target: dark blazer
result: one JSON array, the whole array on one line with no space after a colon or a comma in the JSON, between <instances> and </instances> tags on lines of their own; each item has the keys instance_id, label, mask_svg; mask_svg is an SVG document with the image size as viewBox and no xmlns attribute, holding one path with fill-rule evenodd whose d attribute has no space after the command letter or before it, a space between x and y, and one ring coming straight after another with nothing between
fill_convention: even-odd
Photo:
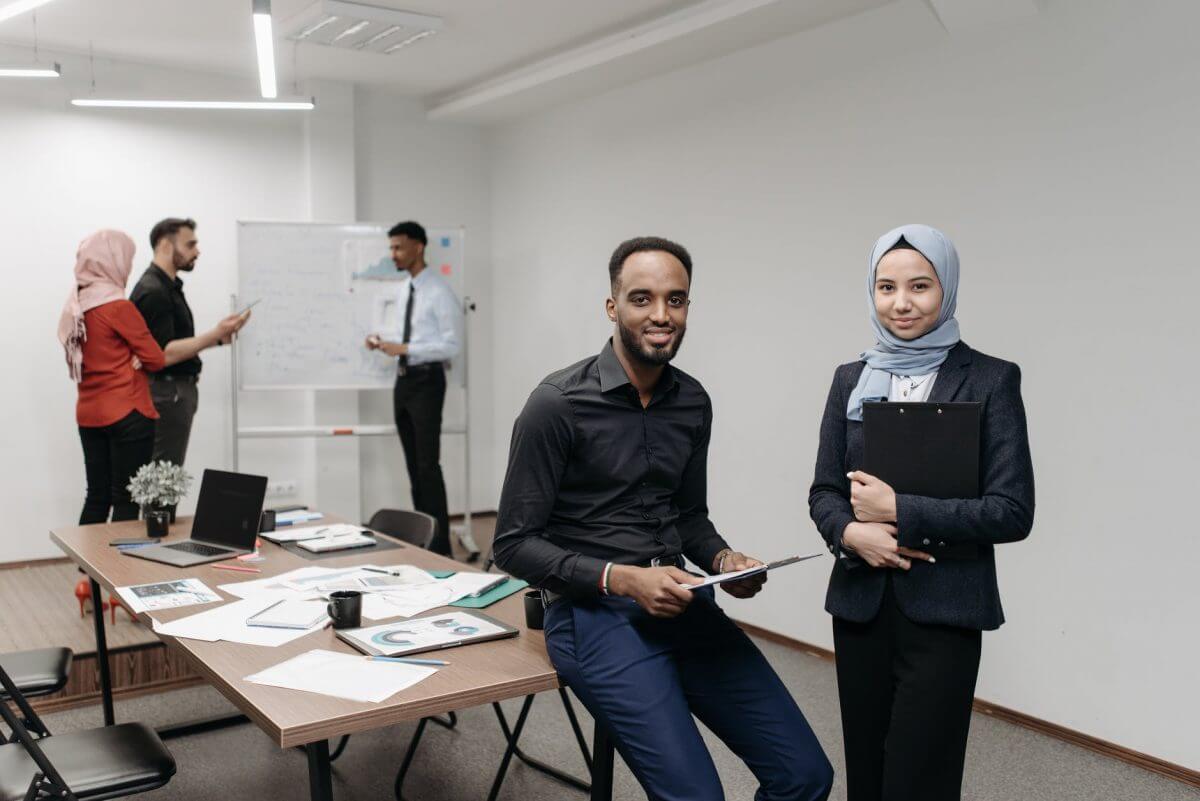
<instances>
[{"instance_id":1,"label":"dark blazer","mask_svg":"<svg viewBox=\"0 0 1200 801\"><path fill-rule=\"evenodd\" d=\"M878 613L889 572L899 609L914 622L988 630L997 629L1004 621L996 577L993 544L1023 540L1031 531L1034 509L1034 479L1020 386L1020 370L1015 364L982 354L961 342L950 351L935 380L928 402L982 402L979 499L943 499L897 494L898 544L933 554L936 564L913 559L911 570L873 568L841 546L842 532L853 519L847 472L861 468L863 447L862 423L846 419L847 401L864 367L863 361L837 367L822 421L814 481L809 494L810 515L836 558L826 599L826 610L837 617L856 622L868 622Z\"/></svg>"}]
</instances>

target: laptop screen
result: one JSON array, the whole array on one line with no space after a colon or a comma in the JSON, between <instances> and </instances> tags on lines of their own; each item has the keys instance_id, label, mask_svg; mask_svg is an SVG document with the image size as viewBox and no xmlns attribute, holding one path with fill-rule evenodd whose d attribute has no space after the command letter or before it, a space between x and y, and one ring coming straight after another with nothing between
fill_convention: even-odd
<instances>
[{"instance_id":1,"label":"laptop screen","mask_svg":"<svg viewBox=\"0 0 1200 801\"><path fill-rule=\"evenodd\" d=\"M192 539L233 548L253 550L266 494L267 477L205 469L203 476L191 534Z\"/></svg>"}]
</instances>

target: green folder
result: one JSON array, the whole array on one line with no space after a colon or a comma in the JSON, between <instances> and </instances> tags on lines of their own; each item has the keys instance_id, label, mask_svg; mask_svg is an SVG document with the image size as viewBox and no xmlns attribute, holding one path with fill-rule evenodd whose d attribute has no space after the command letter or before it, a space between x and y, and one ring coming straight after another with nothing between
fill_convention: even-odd
<instances>
[{"instance_id":1,"label":"green folder","mask_svg":"<svg viewBox=\"0 0 1200 801\"><path fill-rule=\"evenodd\" d=\"M466 597L452 603L451 606L465 608L484 608L529 586L528 582L510 577L507 581L477 598Z\"/></svg>"}]
</instances>

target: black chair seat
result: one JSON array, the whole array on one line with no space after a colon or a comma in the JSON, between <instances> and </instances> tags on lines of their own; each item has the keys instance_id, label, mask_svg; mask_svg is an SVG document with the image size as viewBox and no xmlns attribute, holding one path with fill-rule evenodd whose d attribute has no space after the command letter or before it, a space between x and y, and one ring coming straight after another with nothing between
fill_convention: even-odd
<instances>
[{"instance_id":1,"label":"black chair seat","mask_svg":"<svg viewBox=\"0 0 1200 801\"><path fill-rule=\"evenodd\" d=\"M22 694L28 698L50 694L62 689L68 680L73 654L69 648L49 648L0 654L0 665L8 674ZM7 699L7 694L0 685L0 699Z\"/></svg>"},{"instance_id":2,"label":"black chair seat","mask_svg":"<svg viewBox=\"0 0 1200 801\"><path fill-rule=\"evenodd\" d=\"M176 771L175 760L153 730L139 722L62 734L36 741L47 758L78 798L93 801L124 796L157 788L166 784ZM22 801L37 770L36 765L20 743L0 745L0 801Z\"/></svg>"}]
</instances>

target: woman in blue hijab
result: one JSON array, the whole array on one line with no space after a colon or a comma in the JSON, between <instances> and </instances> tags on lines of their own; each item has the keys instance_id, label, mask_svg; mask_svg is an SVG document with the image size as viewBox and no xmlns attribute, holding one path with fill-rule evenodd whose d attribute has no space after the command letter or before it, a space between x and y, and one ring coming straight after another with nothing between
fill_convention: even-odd
<instances>
[{"instance_id":1,"label":"woman in blue hijab","mask_svg":"<svg viewBox=\"0 0 1200 801\"><path fill-rule=\"evenodd\" d=\"M955 314L960 267L955 247L943 233L926 225L904 225L881 236L872 249L867 280L867 302L875 345L836 370L823 417L815 474L809 498L811 516L836 559L825 603L833 624L849 801L956 801L959 796L983 631L997 629L1003 621L993 553L994 544L1023 540L1031 530L1034 507L1034 481L1017 365L977 352L961 341ZM943 499L898 493L882 480L861 471L863 449L862 402L976 402L981 404L979 498Z\"/></svg>"}]
</instances>

